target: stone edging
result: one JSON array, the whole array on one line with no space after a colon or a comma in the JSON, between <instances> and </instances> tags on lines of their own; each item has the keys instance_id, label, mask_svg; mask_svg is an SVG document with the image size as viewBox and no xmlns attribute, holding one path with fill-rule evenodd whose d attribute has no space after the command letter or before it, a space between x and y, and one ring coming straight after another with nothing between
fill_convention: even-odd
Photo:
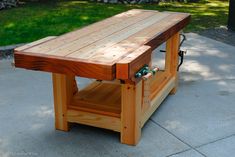
<instances>
[{"instance_id":1,"label":"stone edging","mask_svg":"<svg viewBox=\"0 0 235 157\"><path fill-rule=\"evenodd\" d=\"M26 44L27 43L23 43L19 44L5 46L1 46L0 49L0 59L12 57L13 55L13 51L15 48Z\"/></svg>"}]
</instances>

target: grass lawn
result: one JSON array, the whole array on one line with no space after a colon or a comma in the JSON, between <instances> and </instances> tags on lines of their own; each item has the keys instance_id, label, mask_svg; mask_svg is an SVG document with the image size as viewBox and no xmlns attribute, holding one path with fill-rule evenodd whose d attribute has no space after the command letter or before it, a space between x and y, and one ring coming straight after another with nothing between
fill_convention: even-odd
<instances>
[{"instance_id":1,"label":"grass lawn","mask_svg":"<svg viewBox=\"0 0 235 157\"><path fill-rule=\"evenodd\" d=\"M208 28L218 27L227 23L228 7L228 1L210 0L198 3L160 3L159 5L155 4L132 5L114 4L109 4L97 3L86 1L75 1L65 1L41 3L35 2L27 3L17 8L0 11L0 45L6 45L13 44L30 42L46 36L55 35L59 35L100 20L130 9L136 8L157 10L164 11L168 11L187 12L192 14L192 20L191 22L184 31L189 32L198 32Z\"/></svg>"}]
</instances>

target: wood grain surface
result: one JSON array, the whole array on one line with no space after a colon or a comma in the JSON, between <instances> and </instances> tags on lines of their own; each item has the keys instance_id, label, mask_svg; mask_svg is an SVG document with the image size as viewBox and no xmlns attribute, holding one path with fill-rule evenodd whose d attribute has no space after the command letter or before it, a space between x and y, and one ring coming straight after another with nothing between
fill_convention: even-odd
<instances>
[{"instance_id":1,"label":"wood grain surface","mask_svg":"<svg viewBox=\"0 0 235 157\"><path fill-rule=\"evenodd\" d=\"M133 9L93 24L72 32L56 37L49 37L15 49L15 67L51 72L56 73L69 74L78 76L103 80L112 80L116 78L116 65L128 56L134 56L135 57L132 62L137 62L134 60L139 58L131 54L134 53L144 45L148 45L153 50L187 25L190 20L190 15L186 13L164 12L153 11L147 10ZM125 74L133 73L133 69L128 69L129 71L124 71ZM148 51L139 54L142 55L150 52ZM143 63L146 61L137 61ZM143 60L147 58L143 56Z\"/></svg>"}]
</instances>

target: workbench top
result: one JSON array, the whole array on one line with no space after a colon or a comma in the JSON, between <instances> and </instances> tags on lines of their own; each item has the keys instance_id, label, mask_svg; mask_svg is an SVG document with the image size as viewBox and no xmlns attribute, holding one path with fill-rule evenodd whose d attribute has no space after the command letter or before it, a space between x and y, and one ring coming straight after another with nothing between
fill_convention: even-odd
<instances>
[{"instance_id":1,"label":"workbench top","mask_svg":"<svg viewBox=\"0 0 235 157\"><path fill-rule=\"evenodd\" d=\"M56 73L68 74L85 77L106 80L112 80L116 78L116 64L123 61L128 55L128 60L135 60L140 55L144 54L137 51L147 52L149 48L152 50L164 42L187 25L190 19L190 15L186 13L164 12L134 9L117 15L69 33L56 37L48 37L31 43L15 49L15 66L28 69L44 71Z\"/></svg>"}]
</instances>

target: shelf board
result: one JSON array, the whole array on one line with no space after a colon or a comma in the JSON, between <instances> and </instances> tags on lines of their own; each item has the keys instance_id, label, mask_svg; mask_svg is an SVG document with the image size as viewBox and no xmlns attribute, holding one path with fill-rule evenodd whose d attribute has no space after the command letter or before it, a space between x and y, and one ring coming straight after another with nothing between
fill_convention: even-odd
<instances>
[{"instance_id":1,"label":"shelf board","mask_svg":"<svg viewBox=\"0 0 235 157\"><path fill-rule=\"evenodd\" d=\"M94 82L90 84L86 87L74 95L71 103L68 107L69 109L73 109L77 110L82 111L99 114L115 117L120 117L121 109L121 85L119 84L115 84L105 83L97 81L94 81Z\"/></svg>"}]
</instances>

